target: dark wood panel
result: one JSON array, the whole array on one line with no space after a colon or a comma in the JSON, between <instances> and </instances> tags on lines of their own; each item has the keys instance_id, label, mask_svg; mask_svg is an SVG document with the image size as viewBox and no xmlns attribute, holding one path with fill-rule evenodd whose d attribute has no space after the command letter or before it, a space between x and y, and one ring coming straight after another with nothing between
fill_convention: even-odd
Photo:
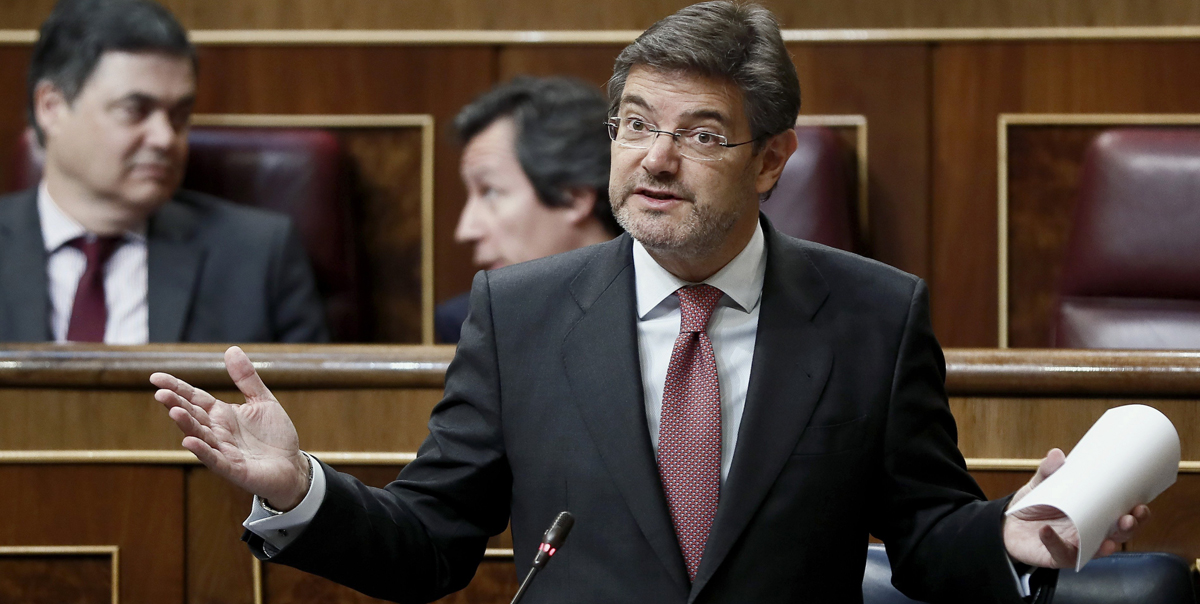
<instances>
[{"instance_id":1,"label":"dark wood panel","mask_svg":"<svg viewBox=\"0 0 1200 604\"><path fill-rule=\"evenodd\" d=\"M207 29L277 28L410 29L641 29L675 10L689 4L689 0L628 0L606 3L562 3L548 10L546 4L519 0L412 0L402 3L385 0L360 0L351 4L334 0L163 0L188 27ZM1171 25L1200 23L1200 9L1190 0L1095 0L1087 2L1060 0L1033 2L1018 0L821 0L802 3L766 0L762 2L777 13L786 27L837 28L1072 26L1118 25ZM28 0L5 3L0 18L5 27L35 28L49 12L55 0Z\"/></svg>"},{"instance_id":2,"label":"dark wood panel","mask_svg":"<svg viewBox=\"0 0 1200 604\"><path fill-rule=\"evenodd\" d=\"M186 604L254 604L253 557L240 538L243 530L241 524L251 510L252 496L223 480L202 466L187 469L186 481L187 581Z\"/></svg>"},{"instance_id":3,"label":"dark wood panel","mask_svg":"<svg viewBox=\"0 0 1200 604\"><path fill-rule=\"evenodd\" d=\"M113 584L111 555L0 555L0 601L27 604L111 604Z\"/></svg>"},{"instance_id":4,"label":"dark wood panel","mask_svg":"<svg viewBox=\"0 0 1200 604\"><path fill-rule=\"evenodd\" d=\"M922 44L896 44L892 45L789 45L801 81L802 114L860 114L866 116L868 124L869 211L871 248L869 256L923 277L929 277L929 165L929 47Z\"/></svg>"},{"instance_id":5,"label":"dark wood panel","mask_svg":"<svg viewBox=\"0 0 1200 604\"><path fill-rule=\"evenodd\" d=\"M423 135L421 128L353 129L339 133L347 155L351 157L360 189L355 196L360 204L357 223L365 262L362 273L368 284L370 316L366 338L373 342L420 343L422 339L422 235L421 194Z\"/></svg>"},{"instance_id":6,"label":"dark wood panel","mask_svg":"<svg viewBox=\"0 0 1200 604\"><path fill-rule=\"evenodd\" d=\"M1069 126L1065 127L1012 125L1008 129L1008 320L1008 345L1017 348L1043 347L1052 345L1053 310L1078 190L1078 184L1083 155L1086 148L1103 127Z\"/></svg>"},{"instance_id":7,"label":"dark wood panel","mask_svg":"<svg viewBox=\"0 0 1200 604\"><path fill-rule=\"evenodd\" d=\"M945 346L992 346L997 344L997 155L997 120L1000 113L1187 113L1200 106L1200 82L1193 75L1200 66L1200 42L1034 42L1026 43L947 43L933 47L933 122L932 308L935 330Z\"/></svg>"},{"instance_id":8,"label":"dark wood panel","mask_svg":"<svg viewBox=\"0 0 1200 604\"><path fill-rule=\"evenodd\" d=\"M20 485L0 492L0 546L26 546L117 545L120 549L120 595L122 604L158 604L183 601L184 557L183 469L174 467L128 466L78 466L0 465L0 485Z\"/></svg>"},{"instance_id":9,"label":"dark wood panel","mask_svg":"<svg viewBox=\"0 0 1200 604\"><path fill-rule=\"evenodd\" d=\"M460 108L495 82L495 50L490 47L316 47L202 47L197 113L375 114L382 113L432 114L435 119L435 297L440 301L469 289L471 275L470 252L453 242L453 230L466 197L458 175L459 149L452 132L451 120Z\"/></svg>"},{"instance_id":10,"label":"dark wood panel","mask_svg":"<svg viewBox=\"0 0 1200 604\"><path fill-rule=\"evenodd\" d=\"M544 76L567 75L579 78L603 89L611 76L615 59L624 46L616 43L607 45L557 45L511 46L500 47L499 56L499 80L504 81L518 75Z\"/></svg>"},{"instance_id":11,"label":"dark wood panel","mask_svg":"<svg viewBox=\"0 0 1200 604\"><path fill-rule=\"evenodd\" d=\"M31 52L31 48L26 46L0 46L0 90L6 91L0 97L0 191L9 191L13 175L13 162L18 138L25 128L26 122L26 80Z\"/></svg>"},{"instance_id":12,"label":"dark wood panel","mask_svg":"<svg viewBox=\"0 0 1200 604\"><path fill-rule=\"evenodd\" d=\"M1200 558L1200 517L1196 515L1197 503L1200 499L1200 474L1179 474L1177 482L1166 490L1153 502L1149 504L1152 514L1151 519L1126 546L1127 551L1163 551L1178 554L1190 562Z\"/></svg>"}]
</instances>

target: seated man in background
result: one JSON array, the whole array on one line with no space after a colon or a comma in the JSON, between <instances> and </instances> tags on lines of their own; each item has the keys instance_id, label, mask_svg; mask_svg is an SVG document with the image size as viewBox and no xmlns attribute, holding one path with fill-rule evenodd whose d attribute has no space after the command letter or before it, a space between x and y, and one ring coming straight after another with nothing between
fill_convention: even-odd
<instances>
[{"instance_id":1,"label":"seated man in background","mask_svg":"<svg viewBox=\"0 0 1200 604\"><path fill-rule=\"evenodd\" d=\"M600 91L585 83L567 78L521 78L496 87L465 107L455 119L455 126L465 146L460 170L469 195L455 233L457 241L474 244L474 264L482 269L493 269L606 241L622 232L611 213L608 196L609 141L604 123L608 106ZM467 312L469 295L465 293L438 306L435 320L439 341L456 344Z\"/></svg>"},{"instance_id":2,"label":"seated man in background","mask_svg":"<svg viewBox=\"0 0 1200 604\"><path fill-rule=\"evenodd\" d=\"M196 92L196 53L183 28L165 8L147 0L62 0L43 25L33 53L28 80L28 119L45 151L45 175L37 188L0 198L0 341L75 341L126 344L187 341L326 342L328 335L311 268L288 218L178 189L187 161L187 135Z\"/></svg>"}]
</instances>

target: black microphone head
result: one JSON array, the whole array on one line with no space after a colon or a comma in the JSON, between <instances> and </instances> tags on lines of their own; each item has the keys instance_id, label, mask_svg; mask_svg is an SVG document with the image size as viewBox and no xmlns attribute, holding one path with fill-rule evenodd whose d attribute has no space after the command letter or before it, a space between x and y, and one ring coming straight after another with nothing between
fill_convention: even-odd
<instances>
[{"instance_id":1,"label":"black microphone head","mask_svg":"<svg viewBox=\"0 0 1200 604\"><path fill-rule=\"evenodd\" d=\"M574 525L574 517L569 511L562 511L556 518L544 535L543 542L548 544L554 548L560 548Z\"/></svg>"}]
</instances>

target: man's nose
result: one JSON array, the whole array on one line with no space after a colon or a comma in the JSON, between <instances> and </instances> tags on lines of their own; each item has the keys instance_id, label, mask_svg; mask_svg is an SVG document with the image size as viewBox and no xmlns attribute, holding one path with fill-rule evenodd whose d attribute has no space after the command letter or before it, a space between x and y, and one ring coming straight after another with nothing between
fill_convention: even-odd
<instances>
[{"instance_id":1,"label":"man's nose","mask_svg":"<svg viewBox=\"0 0 1200 604\"><path fill-rule=\"evenodd\" d=\"M480 212L479 203L474 196L469 196L458 221L454 235L457 242L462 243L467 243L479 240L482 236L482 230L480 220Z\"/></svg>"},{"instance_id":2,"label":"man's nose","mask_svg":"<svg viewBox=\"0 0 1200 604\"><path fill-rule=\"evenodd\" d=\"M166 111L156 111L146 118L146 141L148 145L160 149L166 149L172 147L183 133L176 129Z\"/></svg>"},{"instance_id":3,"label":"man's nose","mask_svg":"<svg viewBox=\"0 0 1200 604\"><path fill-rule=\"evenodd\" d=\"M659 133L652 141L643 158L642 167L651 174L674 174L678 169L680 160L679 147L673 135L669 133Z\"/></svg>"}]
</instances>

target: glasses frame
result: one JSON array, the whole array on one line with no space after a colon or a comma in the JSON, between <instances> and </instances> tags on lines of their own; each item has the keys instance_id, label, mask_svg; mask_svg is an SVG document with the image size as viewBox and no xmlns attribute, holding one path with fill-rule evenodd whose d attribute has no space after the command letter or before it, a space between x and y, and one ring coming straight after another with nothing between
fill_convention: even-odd
<instances>
[{"instance_id":1,"label":"glasses frame","mask_svg":"<svg viewBox=\"0 0 1200 604\"><path fill-rule=\"evenodd\" d=\"M723 159L723 154L715 157L694 157L685 153L686 148L681 141L681 137L696 132L705 132L717 139L716 145L725 148L733 148L744 145L757 142L765 137L757 137L747 141L736 143L729 143L728 138L723 135L697 129L678 128L673 131L657 129L657 125L643 119L630 117L622 118L614 116L605 121L610 139L623 147L633 149L649 149L654 143L659 135L664 134L671 136L676 147L680 149L680 155L689 159L700 161L719 161ZM652 138L647 139L649 144L645 147L636 147L617 141L617 133L621 123L626 120L635 120L646 124L647 128L645 132L653 134Z\"/></svg>"}]
</instances>

